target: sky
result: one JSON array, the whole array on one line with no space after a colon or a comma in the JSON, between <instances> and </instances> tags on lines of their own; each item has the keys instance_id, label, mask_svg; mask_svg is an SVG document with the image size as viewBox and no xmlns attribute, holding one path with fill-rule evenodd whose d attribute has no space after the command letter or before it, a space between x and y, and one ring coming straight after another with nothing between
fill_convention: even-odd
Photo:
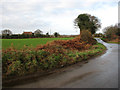
<instances>
[{"instance_id":1,"label":"sky","mask_svg":"<svg viewBox=\"0 0 120 90\"><path fill-rule=\"evenodd\" d=\"M101 27L98 32L102 32L102 30L106 27L110 25L116 25L114 24L118 23L118 1L120 0L1 0L0 3L0 30L9 29L15 34L23 33L24 31L29 32L29 31L33 32L38 29L39 29L45 33L49 32L50 34L50 30L52 35L54 32L58 32L63 35L65 34L68 35L75 35L80 33L80 32L79 28L75 28L74 23L74 19L80 14L87 13L95 16L98 17L98 18L102 24Z\"/></svg>"}]
</instances>

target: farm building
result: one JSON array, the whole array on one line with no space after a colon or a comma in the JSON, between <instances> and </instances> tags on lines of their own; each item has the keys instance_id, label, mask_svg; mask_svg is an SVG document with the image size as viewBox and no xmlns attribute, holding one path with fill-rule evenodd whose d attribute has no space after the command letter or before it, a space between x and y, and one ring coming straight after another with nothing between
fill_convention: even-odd
<instances>
[{"instance_id":1,"label":"farm building","mask_svg":"<svg viewBox=\"0 0 120 90\"><path fill-rule=\"evenodd\" d=\"M32 32L23 32L23 34L28 35L32 35Z\"/></svg>"}]
</instances>

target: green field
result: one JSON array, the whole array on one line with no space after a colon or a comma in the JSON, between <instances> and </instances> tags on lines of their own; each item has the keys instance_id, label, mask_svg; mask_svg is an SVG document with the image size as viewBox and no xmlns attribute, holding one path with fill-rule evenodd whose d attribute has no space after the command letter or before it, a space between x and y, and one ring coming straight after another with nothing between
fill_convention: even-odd
<instances>
[{"instance_id":1,"label":"green field","mask_svg":"<svg viewBox=\"0 0 120 90\"><path fill-rule=\"evenodd\" d=\"M50 41L57 40L69 40L74 38L33 38L31 39L2 39L2 48L5 49L9 48L13 43L13 46L18 49L22 48L24 45L29 46L31 46L36 47L36 46L41 44L45 44Z\"/></svg>"}]
</instances>

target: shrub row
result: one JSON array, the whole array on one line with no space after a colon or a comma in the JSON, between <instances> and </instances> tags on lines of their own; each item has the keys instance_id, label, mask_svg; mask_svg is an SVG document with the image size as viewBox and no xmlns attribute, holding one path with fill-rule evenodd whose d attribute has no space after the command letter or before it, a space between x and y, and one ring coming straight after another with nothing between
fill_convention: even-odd
<instances>
[{"instance_id":1,"label":"shrub row","mask_svg":"<svg viewBox=\"0 0 120 90\"><path fill-rule=\"evenodd\" d=\"M50 35L39 34L35 35L33 34L31 35L27 34L29 35L21 34L14 34L10 35L2 35L2 38L5 39L16 39L29 38L41 38L50 37Z\"/></svg>"},{"instance_id":2,"label":"shrub row","mask_svg":"<svg viewBox=\"0 0 120 90\"><path fill-rule=\"evenodd\" d=\"M72 51L68 49L64 49L63 47L59 45L55 46L51 46L49 50L47 48L45 49L34 49L26 48L28 49L17 50L13 48L10 48L6 50L3 50L2 57L2 71L3 80L13 78L18 76L22 76L34 73L38 71L42 73L44 71L53 69L63 67L67 65L69 65L80 61L85 60L98 53L103 51L104 49L104 47L103 46L99 44L100 45L95 45L88 50L84 51L85 52L80 52L77 50ZM53 49L53 52L50 52L51 49Z\"/></svg>"},{"instance_id":3,"label":"shrub row","mask_svg":"<svg viewBox=\"0 0 120 90\"><path fill-rule=\"evenodd\" d=\"M90 36L89 38L83 39L80 37L78 37L72 40L63 41L61 40L51 42L44 45L40 45L35 48L25 47L22 49L18 50L13 47L9 48L5 50L2 50L2 72L3 80L6 79L6 80L9 79L19 76L23 76L25 75L32 74L38 71L42 73L42 72L53 69L63 67L67 65L69 65L80 61L85 60L92 56L93 56L98 53L103 51L104 49L103 45L99 44L94 44L97 42Z\"/></svg>"},{"instance_id":4,"label":"shrub row","mask_svg":"<svg viewBox=\"0 0 120 90\"><path fill-rule=\"evenodd\" d=\"M70 59L66 56L67 51L66 53L65 51L65 49L63 54L59 52L61 52L61 47L58 47L55 51L58 53L52 53L52 54L49 52L45 50L39 50L29 49L17 50L13 48L10 48L6 50L3 50L2 57L2 67L3 65L2 69L3 73L3 78L8 78L14 76L20 76L25 75L36 72L41 70L41 71L49 69L51 69L62 66L66 63L68 62L66 61ZM50 47L54 49L55 49L54 45L53 47Z\"/></svg>"}]
</instances>

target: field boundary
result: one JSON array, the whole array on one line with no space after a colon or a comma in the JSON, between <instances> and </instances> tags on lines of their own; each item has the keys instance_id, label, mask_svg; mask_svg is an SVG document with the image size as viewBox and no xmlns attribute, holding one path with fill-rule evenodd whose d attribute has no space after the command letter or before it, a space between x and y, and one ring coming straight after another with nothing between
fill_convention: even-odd
<instances>
[{"instance_id":1,"label":"field boundary","mask_svg":"<svg viewBox=\"0 0 120 90\"><path fill-rule=\"evenodd\" d=\"M104 48L105 47L102 51L102 52L97 53L96 55L92 55L91 57L87 58L87 60L83 60L75 63L73 63L69 65L67 65L63 67L55 69L48 70L44 72L40 73L42 72L37 72L37 73L25 76L17 77L11 80L4 80L3 83L3 87L11 87L15 85L21 85L19 84L23 83L21 84L28 83L35 81L39 78L41 78L47 76L51 74L53 74L57 72L62 72L63 69L68 68L71 66L73 66L77 64L81 64L88 63L88 59L89 60L93 58L95 58L105 53L107 49L106 48L103 44ZM32 77L32 81L31 79Z\"/></svg>"}]
</instances>

